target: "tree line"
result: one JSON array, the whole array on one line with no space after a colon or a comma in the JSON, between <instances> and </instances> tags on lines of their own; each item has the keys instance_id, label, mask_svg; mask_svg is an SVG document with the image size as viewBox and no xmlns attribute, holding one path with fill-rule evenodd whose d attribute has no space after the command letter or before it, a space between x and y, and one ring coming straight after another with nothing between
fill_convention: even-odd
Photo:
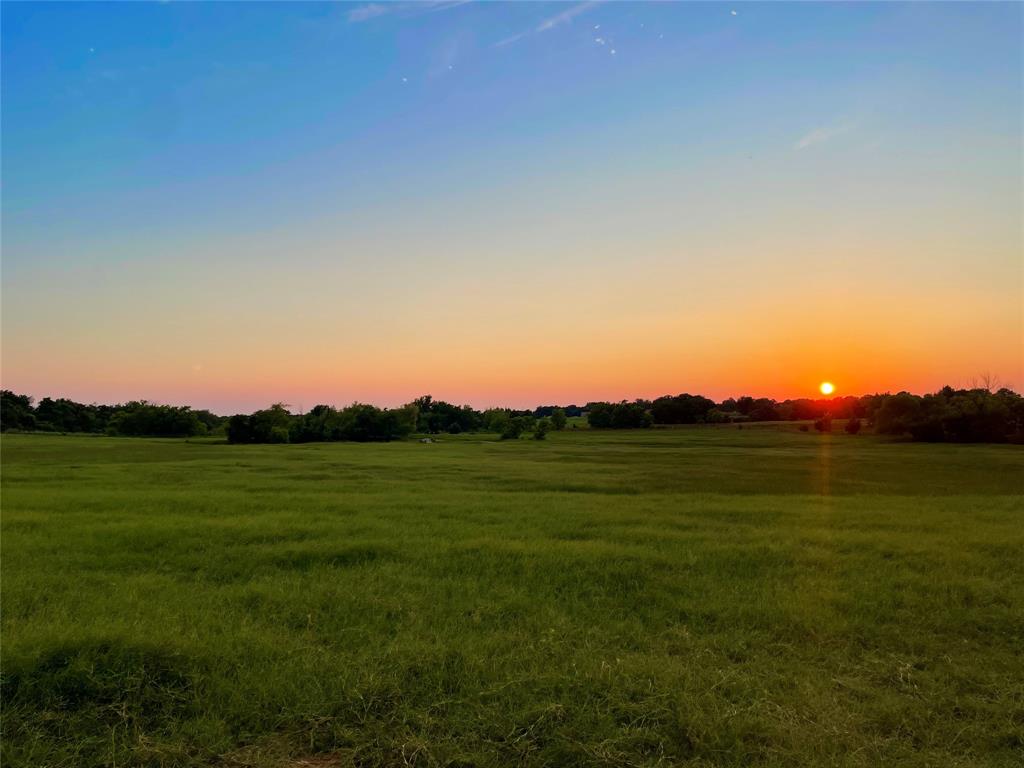
<instances>
[{"instance_id":1,"label":"tree line","mask_svg":"<svg viewBox=\"0 0 1024 768\"><path fill-rule=\"evenodd\" d=\"M378 442L405 438L414 433L432 435L443 433L484 432L497 433L504 439L516 439L529 432L537 439L544 439L550 429L564 429L567 422L566 410L555 406L539 408L534 411L497 408L479 411L467 405L458 406L426 395L398 408L389 409L358 403L339 409L326 405L318 405L305 414L292 415L282 403L249 415L236 415L229 418L226 427L226 438L233 443L292 443L338 441ZM549 414L538 417L538 412Z\"/></svg>"},{"instance_id":2,"label":"tree line","mask_svg":"<svg viewBox=\"0 0 1024 768\"><path fill-rule=\"evenodd\" d=\"M718 401L690 393L620 402L591 401L584 406L540 406L534 409L491 408L484 410L450 403L425 395L401 407L388 409L360 403L341 408L320 404L304 414L292 414L283 403L252 413L224 417L202 410L137 401L116 405L81 404L65 398L44 398L36 405L30 397L3 390L0 396L0 430L72 432L130 436L184 437L222 433L231 443L297 443L321 441L391 441L417 434L497 433L504 439L517 439L526 434L543 440L549 431L566 429L570 418L585 416L591 429L631 429L680 424L722 424L767 421L813 421L817 431L831 431L833 419L845 420L845 430L856 435L864 422L880 435L907 436L919 441L996 442L1024 440L1024 398L1006 387L993 392L986 388L958 389L946 387L935 393L921 396L907 392L814 399L804 398L781 401L746 396Z\"/></svg>"},{"instance_id":3,"label":"tree line","mask_svg":"<svg viewBox=\"0 0 1024 768\"><path fill-rule=\"evenodd\" d=\"M160 405L141 400L115 405L82 404L66 398L44 398L34 405L31 397L4 390L0 393L0 430L10 430L104 434L119 436L185 437L215 433L222 429L227 420L207 410L194 410L187 406Z\"/></svg>"},{"instance_id":4,"label":"tree line","mask_svg":"<svg viewBox=\"0 0 1024 768\"><path fill-rule=\"evenodd\" d=\"M737 423L767 421L813 421L817 431L831 431L833 419L846 420L845 430L856 435L865 421L878 434L910 437L917 441L942 442L991 442L1024 441L1024 397L1007 388L991 391L985 388L957 389L947 386L935 393L921 396L907 392L815 399L793 399L780 402L767 398L730 398L718 403L699 395L683 394L648 400L588 403L585 407L591 428L643 428L657 425Z\"/></svg>"}]
</instances>

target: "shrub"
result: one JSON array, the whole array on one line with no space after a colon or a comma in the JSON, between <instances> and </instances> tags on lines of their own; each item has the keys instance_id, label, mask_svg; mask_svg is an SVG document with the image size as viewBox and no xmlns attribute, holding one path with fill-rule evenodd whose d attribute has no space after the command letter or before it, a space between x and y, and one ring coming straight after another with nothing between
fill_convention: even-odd
<instances>
[{"instance_id":1,"label":"shrub","mask_svg":"<svg viewBox=\"0 0 1024 768\"><path fill-rule=\"evenodd\" d=\"M534 429L534 439L538 440L542 440L546 439L546 435L550 425L550 420L546 418L542 418L536 421Z\"/></svg>"},{"instance_id":2,"label":"shrub","mask_svg":"<svg viewBox=\"0 0 1024 768\"><path fill-rule=\"evenodd\" d=\"M518 439L527 428L529 420L523 416L518 416L510 418L507 422L500 436L502 440L509 440Z\"/></svg>"},{"instance_id":3,"label":"shrub","mask_svg":"<svg viewBox=\"0 0 1024 768\"><path fill-rule=\"evenodd\" d=\"M717 409L710 409L705 416L705 422L711 424L719 424L730 423L735 420L741 420L745 417L737 413L734 415L739 417L739 419L733 419L734 414L730 413Z\"/></svg>"},{"instance_id":4,"label":"shrub","mask_svg":"<svg viewBox=\"0 0 1024 768\"><path fill-rule=\"evenodd\" d=\"M555 407L552 411L550 418L551 426L557 431L561 431L565 428L567 421L567 416L565 410L559 407Z\"/></svg>"},{"instance_id":5,"label":"shrub","mask_svg":"<svg viewBox=\"0 0 1024 768\"><path fill-rule=\"evenodd\" d=\"M832 431L832 420L830 415L824 415L814 421L814 426L816 430L823 433Z\"/></svg>"},{"instance_id":6,"label":"shrub","mask_svg":"<svg viewBox=\"0 0 1024 768\"><path fill-rule=\"evenodd\" d=\"M862 426L860 419L856 417L854 417L848 420L844 428L847 433L851 435L855 435L858 434Z\"/></svg>"}]
</instances>

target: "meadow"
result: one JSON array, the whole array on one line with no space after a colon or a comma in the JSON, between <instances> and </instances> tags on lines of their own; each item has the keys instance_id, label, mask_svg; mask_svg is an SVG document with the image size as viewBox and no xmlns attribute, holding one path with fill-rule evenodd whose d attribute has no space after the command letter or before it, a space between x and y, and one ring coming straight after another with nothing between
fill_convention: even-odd
<instances>
[{"instance_id":1,"label":"meadow","mask_svg":"<svg viewBox=\"0 0 1024 768\"><path fill-rule=\"evenodd\" d=\"M1017 766L1024 758L1024 449L1006 445L911 444L864 435L802 433L789 426L658 429L634 431L567 430L543 440L499 441L486 434L384 444L228 445L218 441L5 435L2 444L2 761L5 766L289 766Z\"/></svg>"}]
</instances>

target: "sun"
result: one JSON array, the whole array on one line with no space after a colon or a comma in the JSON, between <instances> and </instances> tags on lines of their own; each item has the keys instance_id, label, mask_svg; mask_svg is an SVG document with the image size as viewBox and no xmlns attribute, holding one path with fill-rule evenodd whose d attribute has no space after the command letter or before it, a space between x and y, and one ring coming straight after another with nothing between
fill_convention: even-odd
<instances>
[{"instance_id":1,"label":"sun","mask_svg":"<svg viewBox=\"0 0 1024 768\"><path fill-rule=\"evenodd\" d=\"M835 389L834 385L831 382L825 381L820 384L819 389L822 394L827 396L832 394Z\"/></svg>"}]
</instances>

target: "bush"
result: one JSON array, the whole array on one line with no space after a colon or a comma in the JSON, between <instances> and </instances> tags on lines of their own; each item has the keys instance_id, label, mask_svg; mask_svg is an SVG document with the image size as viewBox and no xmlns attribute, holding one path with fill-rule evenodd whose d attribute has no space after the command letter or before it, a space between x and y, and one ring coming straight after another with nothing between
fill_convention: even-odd
<instances>
[{"instance_id":1,"label":"bush","mask_svg":"<svg viewBox=\"0 0 1024 768\"><path fill-rule=\"evenodd\" d=\"M567 422L567 416L565 410L559 407L555 407L552 411L550 418L551 426L557 431L563 431Z\"/></svg>"},{"instance_id":2,"label":"bush","mask_svg":"<svg viewBox=\"0 0 1024 768\"><path fill-rule=\"evenodd\" d=\"M709 424L722 424L729 423L736 421L745 420L743 416L737 412L726 412L716 408L708 411L705 417L705 422Z\"/></svg>"},{"instance_id":3,"label":"bush","mask_svg":"<svg viewBox=\"0 0 1024 768\"><path fill-rule=\"evenodd\" d=\"M832 431L832 418L828 415L824 415L814 421L814 426L816 430L823 433Z\"/></svg>"},{"instance_id":4,"label":"bush","mask_svg":"<svg viewBox=\"0 0 1024 768\"><path fill-rule=\"evenodd\" d=\"M500 438L503 440L509 440L518 439L529 426L529 420L523 416L517 416L508 419L502 432Z\"/></svg>"},{"instance_id":5,"label":"bush","mask_svg":"<svg viewBox=\"0 0 1024 768\"><path fill-rule=\"evenodd\" d=\"M546 435L550 425L550 422L548 418L542 418L536 421L534 428L534 439L538 440L542 440L546 439Z\"/></svg>"},{"instance_id":6,"label":"bush","mask_svg":"<svg viewBox=\"0 0 1024 768\"><path fill-rule=\"evenodd\" d=\"M854 417L848 420L844 428L847 433L854 436L860 432L862 425L860 419L856 417Z\"/></svg>"}]
</instances>

